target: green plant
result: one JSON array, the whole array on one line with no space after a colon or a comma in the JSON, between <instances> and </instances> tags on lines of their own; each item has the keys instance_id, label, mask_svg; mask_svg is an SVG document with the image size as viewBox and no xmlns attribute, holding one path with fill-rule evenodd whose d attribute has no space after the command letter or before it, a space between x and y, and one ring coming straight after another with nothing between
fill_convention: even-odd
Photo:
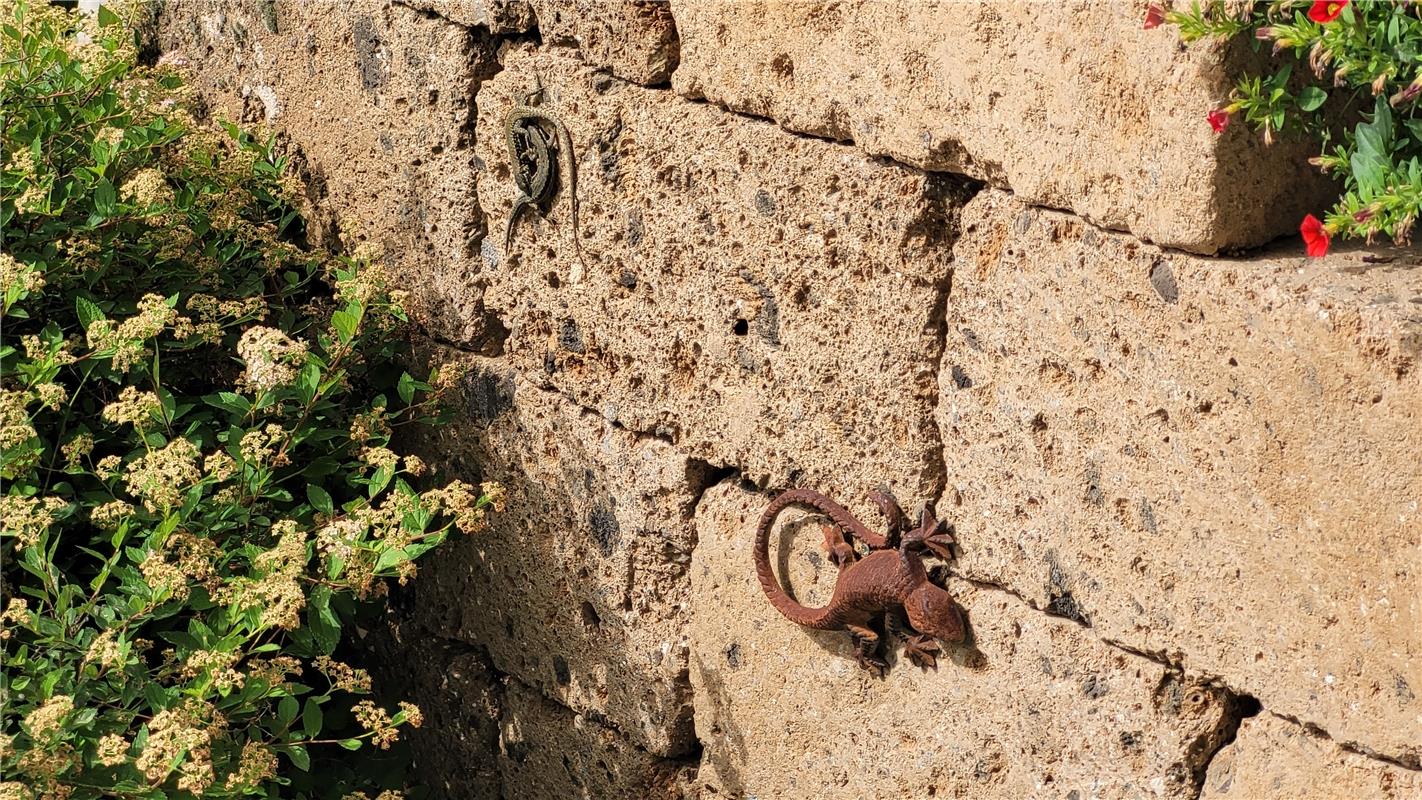
<instances>
[{"instance_id":1,"label":"green plant","mask_svg":"<svg viewBox=\"0 0 1422 800\"><path fill-rule=\"evenodd\" d=\"M1197 0L1189 11L1164 12L1153 6L1147 17L1147 28L1163 20L1177 25L1186 41L1250 35L1260 47L1271 43L1274 56L1288 59L1269 76L1246 76L1239 81L1228 104L1207 115L1217 132L1223 131L1233 115L1240 115L1270 142L1281 132L1296 131L1321 141L1322 153L1310 162L1342 180L1343 195L1321 224L1310 215L1300 228L1312 256L1326 252L1330 233L1372 240L1380 234L1405 244L1422 209L1422 118L1418 111L1422 93L1422 5L1407 1L1271 0L1250 3L1213 0L1202 6ZM1296 67L1306 77L1301 88L1290 78ZM1336 127L1339 117L1350 121L1351 129ZM1331 94L1343 95L1329 104Z\"/></svg>"},{"instance_id":2,"label":"green plant","mask_svg":"<svg viewBox=\"0 0 1422 800\"><path fill-rule=\"evenodd\" d=\"M0 290L0 592L6 600L0 619L0 798L334 797L365 787L302 779L316 748L389 747L401 725L418 725L419 710L405 703L394 713L356 696L370 692L368 675L336 659L343 632L391 578L413 576L415 559L442 540L451 527L477 531L502 492L455 482L419 493L411 483L427 471L421 460L388 449L396 427L441 421L440 399L459 378L447 369L419 381L395 365L403 316L379 269L361 258L339 259L305 248L294 203L301 189L269 141L193 119L179 73L171 65L139 66L129 22L104 9L95 18L24 1L0 3L0 102L5 110L0 177Z\"/></svg>"}]
</instances>

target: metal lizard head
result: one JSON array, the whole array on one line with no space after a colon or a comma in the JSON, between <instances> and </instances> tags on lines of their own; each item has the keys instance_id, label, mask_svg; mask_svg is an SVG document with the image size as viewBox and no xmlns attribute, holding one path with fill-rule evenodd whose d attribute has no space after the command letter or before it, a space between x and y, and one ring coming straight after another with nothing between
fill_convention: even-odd
<instances>
[{"instance_id":1,"label":"metal lizard head","mask_svg":"<svg viewBox=\"0 0 1422 800\"><path fill-rule=\"evenodd\" d=\"M960 609L948 591L925 580L920 586L912 591L905 600L904 605L910 625L918 631L948 642L962 641L965 631Z\"/></svg>"}]
</instances>

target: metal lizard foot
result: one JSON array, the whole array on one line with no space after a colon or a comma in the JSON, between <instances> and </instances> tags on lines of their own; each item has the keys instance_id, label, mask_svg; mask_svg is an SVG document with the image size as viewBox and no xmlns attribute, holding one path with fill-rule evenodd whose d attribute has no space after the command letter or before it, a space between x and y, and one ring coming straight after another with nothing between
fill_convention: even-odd
<instances>
[{"instance_id":1,"label":"metal lizard foot","mask_svg":"<svg viewBox=\"0 0 1422 800\"><path fill-rule=\"evenodd\" d=\"M953 557L951 546L956 541L947 528L946 524L938 520L931 503L925 503L921 513L919 527L906 535L905 544L910 550L920 551L927 549L942 558L950 561Z\"/></svg>"},{"instance_id":2,"label":"metal lizard foot","mask_svg":"<svg viewBox=\"0 0 1422 800\"><path fill-rule=\"evenodd\" d=\"M913 664L925 669L936 668L936 658L942 649L935 639L924 634L916 634L908 637L905 643L905 654Z\"/></svg>"},{"instance_id":3,"label":"metal lizard foot","mask_svg":"<svg viewBox=\"0 0 1422 800\"><path fill-rule=\"evenodd\" d=\"M885 613L884 621L886 629L892 636L905 642L905 654L911 662L922 668L936 668L936 656L941 652L941 648L933 637L920 633L909 624L897 610L891 610Z\"/></svg>"},{"instance_id":4,"label":"metal lizard foot","mask_svg":"<svg viewBox=\"0 0 1422 800\"><path fill-rule=\"evenodd\" d=\"M832 523L821 526L824 538L824 546L828 554L829 560L837 567L842 568L858 560L858 554L842 529Z\"/></svg>"},{"instance_id":5,"label":"metal lizard foot","mask_svg":"<svg viewBox=\"0 0 1422 800\"><path fill-rule=\"evenodd\" d=\"M883 678L888 668L887 662L878 653L881 637L870 628L856 625L847 625L847 629L856 645L856 654L859 666L868 671L876 677Z\"/></svg>"}]
</instances>

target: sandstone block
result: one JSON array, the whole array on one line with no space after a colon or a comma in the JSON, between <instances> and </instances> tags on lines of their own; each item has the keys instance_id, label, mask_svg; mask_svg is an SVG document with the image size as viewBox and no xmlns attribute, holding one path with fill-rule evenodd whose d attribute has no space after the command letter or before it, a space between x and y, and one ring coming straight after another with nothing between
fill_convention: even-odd
<instances>
[{"instance_id":1,"label":"sandstone block","mask_svg":"<svg viewBox=\"0 0 1422 800\"><path fill-rule=\"evenodd\" d=\"M687 566L695 539L689 513L710 471L654 437L639 437L515 377L490 360L472 359L462 422L440 430L437 461L446 475L496 480L508 489L507 511L493 516L489 531L448 543L413 584L415 619L432 631L487 647L495 667L580 712L597 716L655 755L675 755L690 747L692 736L687 661Z\"/></svg>"},{"instance_id":2,"label":"sandstone block","mask_svg":"<svg viewBox=\"0 0 1422 800\"><path fill-rule=\"evenodd\" d=\"M639 748L596 719L595 715L577 714L547 699L538 691L515 681L509 685L506 697L506 712L501 725L499 763L505 800L546 800L550 798L645 798L649 800L678 800L693 768L680 762L660 759Z\"/></svg>"},{"instance_id":3,"label":"sandstone block","mask_svg":"<svg viewBox=\"0 0 1422 800\"><path fill-rule=\"evenodd\" d=\"M1262 243L1296 229L1303 214L1325 204L1328 186L1304 161L1312 153L1302 144L1267 147L1241 124L1216 137L1204 116L1222 103L1250 57L1247 46L1224 49L1204 45L1182 48L1173 29L1142 30L1146 2L1023 3L1017 0L821 4L792 0L674 0L672 7L681 42L681 61L672 81L676 91L751 115L773 119L788 129L854 143L869 152L931 169L965 173L1007 189L1034 204L1070 209L1091 221L1163 244L1201 252Z\"/></svg>"},{"instance_id":4,"label":"sandstone block","mask_svg":"<svg viewBox=\"0 0 1422 800\"><path fill-rule=\"evenodd\" d=\"M1393 252L1393 263L1369 264L1357 250L1318 259L1268 254L1246 260L1205 259L1169 252L1090 227L1071 215L1031 208L1006 195L987 190L966 207L948 310L948 351L943 360L939 411L949 488L941 508L956 522L965 575L1006 585L1041 608L1088 623L1103 637L1167 658L1258 698L1266 710L1319 726L1335 739L1417 765L1422 746L1422 599L1417 590L1422 568L1422 371L1422 275L1417 252Z\"/></svg>"},{"instance_id":5,"label":"sandstone block","mask_svg":"<svg viewBox=\"0 0 1422 800\"><path fill-rule=\"evenodd\" d=\"M1326 739L1310 733L1297 724L1268 714L1245 720L1240 726L1236 740L1220 750L1209 766L1200 800L1356 800L1361 797L1382 800L1400 800L1422 796L1422 773L1345 751Z\"/></svg>"},{"instance_id":6,"label":"sandstone block","mask_svg":"<svg viewBox=\"0 0 1422 800\"><path fill-rule=\"evenodd\" d=\"M669 79L678 62L678 38L670 6L657 0L532 0L536 10L538 26L544 41L575 45L589 64L610 69L618 77L643 85L665 84Z\"/></svg>"},{"instance_id":7,"label":"sandstone block","mask_svg":"<svg viewBox=\"0 0 1422 800\"><path fill-rule=\"evenodd\" d=\"M897 653L885 680L874 680L854 662L847 634L805 631L782 617L767 601L752 571L752 532L769 498L726 482L708 489L696 513L698 544L692 559L692 668L698 737L705 747L699 777L707 797L1002 797L1195 798L1206 761L1232 726L1229 698L1220 691L1190 683L1156 662L1108 646L1078 625L1037 612L1007 593L951 579L947 585L966 609L973 637L969 645L949 646L935 671L921 671ZM809 606L827 601L837 572L821 555L818 525L797 525L788 511L771 548L793 593Z\"/></svg>"},{"instance_id":8,"label":"sandstone block","mask_svg":"<svg viewBox=\"0 0 1422 800\"><path fill-rule=\"evenodd\" d=\"M394 0L397 4L428 12L469 27L482 26L494 34L523 33L535 27L536 21L533 9L527 0Z\"/></svg>"},{"instance_id":9,"label":"sandstone block","mask_svg":"<svg viewBox=\"0 0 1422 800\"><path fill-rule=\"evenodd\" d=\"M501 329L484 311L475 255L483 220L472 185L475 179L471 146L473 96L482 77L495 67L493 43L486 35L409 7L371 0L259 3L183 0L163 5L159 37L164 50L189 61L191 80L221 118L269 126L280 132L306 185L311 206L308 225L312 237L347 253L364 242L383 251L383 261L413 296L414 314L437 336L477 349L496 350Z\"/></svg>"},{"instance_id":10,"label":"sandstone block","mask_svg":"<svg viewBox=\"0 0 1422 800\"><path fill-rule=\"evenodd\" d=\"M629 429L666 438L699 459L743 468L754 480L781 486L800 482L830 488L856 500L882 481L910 496L932 493L939 482L932 382L941 348L939 306L947 288L950 249L963 188L956 180L867 158L852 148L788 134L773 126L612 79L558 55L515 49L504 54L505 70L480 90L477 150L489 171L479 182L481 206L490 210L488 302L509 328L506 351L518 371ZM527 213L515 231L512 262L502 251L502 232L515 191L501 128L507 108L540 80L547 89L544 105L565 119L578 155L583 260L574 251L566 188L556 194L544 225Z\"/></svg>"}]
</instances>

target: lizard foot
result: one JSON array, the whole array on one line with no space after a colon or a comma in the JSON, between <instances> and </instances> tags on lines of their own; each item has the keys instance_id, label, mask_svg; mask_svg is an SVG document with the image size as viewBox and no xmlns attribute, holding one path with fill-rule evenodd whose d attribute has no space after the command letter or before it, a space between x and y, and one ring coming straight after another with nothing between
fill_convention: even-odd
<instances>
[{"instance_id":1,"label":"lizard foot","mask_svg":"<svg viewBox=\"0 0 1422 800\"><path fill-rule=\"evenodd\" d=\"M917 634L907 638L905 645L905 654L913 664L925 669L936 668L936 657L941 651L940 645L930 636L923 634Z\"/></svg>"},{"instance_id":2,"label":"lizard foot","mask_svg":"<svg viewBox=\"0 0 1422 800\"><path fill-rule=\"evenodd\" d=\"M822 529L824 537L824 546L828 553L829 560L837 567L842 568L858 560L858 554L841 529L835 525L823 525Z\"/></svg>"},{"instance_id":3,"label":"lizard foot","mask_svg":"<svg viewBox=\"0 0 1422 800\"><path fill-rule=\"evenodd\" d=\"M919 527L907 535L906 544L913 550L928 550L940 557L950 561L953 557L951 547L956 541L946 524L937 519L932 504L925 504L922 510Z\"/></svg>"},{"instance_id":4,"label":"lizard foot","mask_svg":"<svg viewBox=\"0 0 1422 800\"><path fill-rule=\"evenodd\" d=\"M876 678L884 678L888 669L888 663L883 659L877 656L860 654L858 658L859 666L869 672Z\"/></svg>"},{"instance_id":5,"label":"lizard foot","mask_svg":"<svg viewBox=\"0 0 1422 800\"><path fill-rule=\"evenodd\" d=\"M878 653L881 637L871 628L852 624L846 626L856 646L856 656L860 666L871 673L876 677L883 677L887 671L887 663Z\"/></svg>"}]
</instances>

